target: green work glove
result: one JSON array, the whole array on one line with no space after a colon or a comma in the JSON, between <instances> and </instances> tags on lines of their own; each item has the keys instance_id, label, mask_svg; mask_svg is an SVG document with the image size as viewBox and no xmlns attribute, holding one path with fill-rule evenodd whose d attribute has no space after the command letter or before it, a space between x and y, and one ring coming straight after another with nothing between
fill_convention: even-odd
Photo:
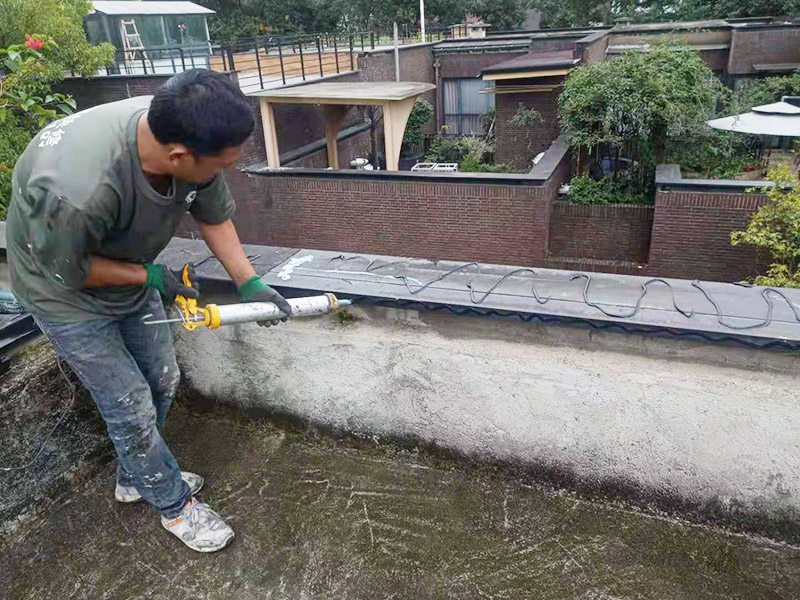
<instances>
[{"instance_id":1,"label":"green work glove","mask_svg":"<svg viewBox=\"0 0 800 600\"><path fill-rule=\"evenodd\" d=\"M147 275L147 279L144 285L150 287L157 289L164 298L169 301L174 301L177 295L195 299L199 298L199 291L194 287L184 285L182 278L182 271L173 271L160 264L145 264ZM193 272L190 272L190 279L194 282Z\"/></svg>"},{"instance_id":2,"label":"green work glove","mask_svg":"<svg viewBox=\"0 0 800 600\"><path fill-rule=\"evenodd\" d=\"M280 320L273 320L259 321L257 325L264 326L269 326L276 325L280 322L285 322L289 316L292 316L292 309L288 302L275 290L264 282L257 276L253 276L239 287L239 296L246 302L269 302L273 303L287 316Z\"/></svg>"}]
</instances>

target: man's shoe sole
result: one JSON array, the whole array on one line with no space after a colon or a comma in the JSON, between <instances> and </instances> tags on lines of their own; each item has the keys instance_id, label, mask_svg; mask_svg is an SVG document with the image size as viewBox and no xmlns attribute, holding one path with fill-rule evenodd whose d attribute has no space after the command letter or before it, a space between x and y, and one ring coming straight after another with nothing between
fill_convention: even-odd
<instances>
[{"instance_id":1,"label":"man's shoe sole","mask_svg":"<svg viewBox=\"0 0 800 600\"><path fill-rule=\"evenodd\" d=\"M130 504L142 502L144 500L141 496L137 499L133 500L128 500L124 499L119 496L115 493L115 498L117 502L122 503L126 503ZM205 479L203 478L200 485L196 490L192 491L192 497L198 493L203 489L204 485Z\"/></svg>"}]
</instances>

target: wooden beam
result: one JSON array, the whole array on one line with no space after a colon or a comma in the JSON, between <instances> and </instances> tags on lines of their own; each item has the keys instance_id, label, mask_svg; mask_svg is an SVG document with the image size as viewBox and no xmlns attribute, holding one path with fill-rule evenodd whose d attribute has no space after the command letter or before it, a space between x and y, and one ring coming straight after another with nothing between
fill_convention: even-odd
<instances>
[{"instance_id":1,"label":"wooden beam","mask_svg":"<svg viewBox=\"0 0 800 600\"><path fill-rule=\"evenodd\" d=\"M280 167L280 159L276 127L273 108L272 104L265 99L260 99L260 105L265 146L267 157L267 163L269 167L276 168Z\"/></svg>"}]
</instances>

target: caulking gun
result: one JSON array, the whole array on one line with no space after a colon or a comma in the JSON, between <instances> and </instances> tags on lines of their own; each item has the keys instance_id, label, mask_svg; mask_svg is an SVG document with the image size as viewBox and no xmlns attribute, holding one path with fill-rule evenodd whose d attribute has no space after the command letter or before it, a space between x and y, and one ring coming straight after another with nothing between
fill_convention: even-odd
<instances>
[{"instance_id":1,"label":"caulking gun","mask_svg":"<svg viewBox=\"0 0 800 600\"><path fill-rule=\"evenodd\" d=\"M184 328L191 331L203 326L211 329L230 324L285 319L286 315L272 302L256 302L222 305L208 304L204 307L198 306L197 300L179 295L174 300L180 311L180 318L151 321L143 321L148 325L173 322L182 322ZM348 300L339 300L332 292L321 295L287 300L291 307L293 317L303 317L329 313L352 303ZM187 262L182 271L182 279L185 286L192 287L191 274L191 264Z\"/></svg>"}]
</instances>

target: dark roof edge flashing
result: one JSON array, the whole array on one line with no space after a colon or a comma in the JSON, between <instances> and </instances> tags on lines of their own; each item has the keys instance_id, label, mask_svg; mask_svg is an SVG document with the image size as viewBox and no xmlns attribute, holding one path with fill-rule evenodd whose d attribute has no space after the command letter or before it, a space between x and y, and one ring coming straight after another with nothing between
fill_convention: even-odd
<instances>
[{"instance_id":1,"label":"dark roof edge flashing","mask_svg":"<svg viewBox=\"0 0 800 600\"><path fill-rule=\"evenodd\" d=\"M359 179L363 181L408 181L420 183L469 183L540 187L546 185L569 150L565 137L559 137L551 145L537 164L527 174L513 173L441 173L398 171L372 171L349 169L324 169L290 168L283 167L275 169L267 167L264 163L253 164L240 170L251 176L329 179Z\"/></svg>"},{"instance_id":2,"label":"dark roof edge flashing","mask_svg":"<svg viewBox=\"0 0 800 600\"><path fill-rule=\"evenodd\" d=\"M658 189L685 191L743 193L750 189L770 187L774 185L771 181L763 180L703 179L684 179L680 171L680 166L676 164L662 164L657 166L655 183Z\"/></svg>"},{"instance_id":3,"label":"dark roof edge flashing","mask_svg":"<svg viewBox=\"0 0 800 600\"><path fill-rule=\"evenodd\" d=\"M534 65L526 65L502 68L497 65L487 67L481 70L481 75L495 73L519 73L545 71L556 69L572 68L578 66L580 59L575 59L555 61L551 63Z\"/></svg>"},{"instance_id":4,"label":"dark roof edge flashing","mask_svg":"<svg viewBox=\"0 0 800 600\"><path fill-rule=\"evenodd\" d=\"M264 162L240 169L249 176L264 177L304 178L319 179L347 179L367 181L404 181L420 183L444 183L457 184L462 183L475 184L525 186L543 186L547 180L530 174L488 173L443 173L400 171L373 171L350 169L326 169L292 168L283 167L277 168L268 168Z\"/></svg>"},{"instance_id":5,"label":"dark roof edge flashing","mask_svg":"<svg viewBox=\"0 0 800 600\"><path fill-rule=\"evenodd\" d=\"M487 38L492 38L501 36L504 34L531 34L554 33L577 34L589 31L609 31L613 28L609 26L586 26L588 27L568 28L544 28L532 30L502 30L494 32L490 31L487 35Z\"/></svg>"},{"instance_id":6,"label":"dark roof edge flashing","mask_svg":"<svg viewBox=\"0 0 800 600\"><path fill-rule=\"evenodd\" d=\"M486 295L478 302L458 283L430 288L425 297L414 295L426 287L442 280L455 262L439 261L417 281L419 274L393 265L402 262L430 262L422 259L367 255L363 257L367 264L365 273L354 267L352 277L344 279L339 271L327 271L332 260L352 260L357 254L329 251L247 245L246 251L255 255L260 263L255 266L268 283L290 297L331 291L340 297L371 304L436 311L447 311L454 314L514 318L523 321L584 325L597 329L633 334L647 333L712 342L731 342L751 347L795 351L800 348L800 337L790 327L797 327L796 323L783 317L765 325L772 330L734 328L717 324L717 319L747 319L754 325L763 318L763 300L756 291L730 284L703 282L704 287L728 308L743 299L753 314L719 313L702 304L703 310L680 319L675 311L651 306L641 309L648 312L629 318L624 315L616 316L596 310L598 297L607 310L627 312L637 300L632 282L638 285L647 281L646 277L580 272L580 276L606 280L605 293L591 290L596 302L588 302L586 289L581 303L581 282L570 283L563 277L570 272L536 267L536 274L543 283L555 284L557 275L561 277L561 291L569 290L569 294L547 295L560 305L544 307L533 298L523 299L519 292L530 294L529 279L484 302ZM159 262L179 269L188 260L195 261L210 254L203 241L175 238L159 257ZM234 285L217 261L209 261L197 268L197 280L208 293L235 291ZM483 264L484 273L471 273L470 278L477 278L477 289L492 291L503 275L513 274L515 266ZM700 296L690 300L685 293L699 294L687 280L668 280L673 290L659 302L672 302L695 308ZM376 259L386 261L381 281L362 280ZM624 295L609 296L609 279L615 280L627 289ZM314 255L308 267L290 263L301 253ZM416 283L409 294L399 282L410 277ZM323 267L318 277L313 267L314 259ZM287 268L287 277L278 275L283 268ZM394 277L397 282L387 284Z\"/></svg>"},{"instance_id":7,"label":"dark roof edge flashing","mask_svg":"<svg viewBox=\"0 0 800 600\"><path fill-rule=\"evenodd\" d=\"M601 30L590 34L580 39L575 42L576 46L584 46L594 42L604 37L608 36L610 30Z\"/></svg>"}]
</instances>

